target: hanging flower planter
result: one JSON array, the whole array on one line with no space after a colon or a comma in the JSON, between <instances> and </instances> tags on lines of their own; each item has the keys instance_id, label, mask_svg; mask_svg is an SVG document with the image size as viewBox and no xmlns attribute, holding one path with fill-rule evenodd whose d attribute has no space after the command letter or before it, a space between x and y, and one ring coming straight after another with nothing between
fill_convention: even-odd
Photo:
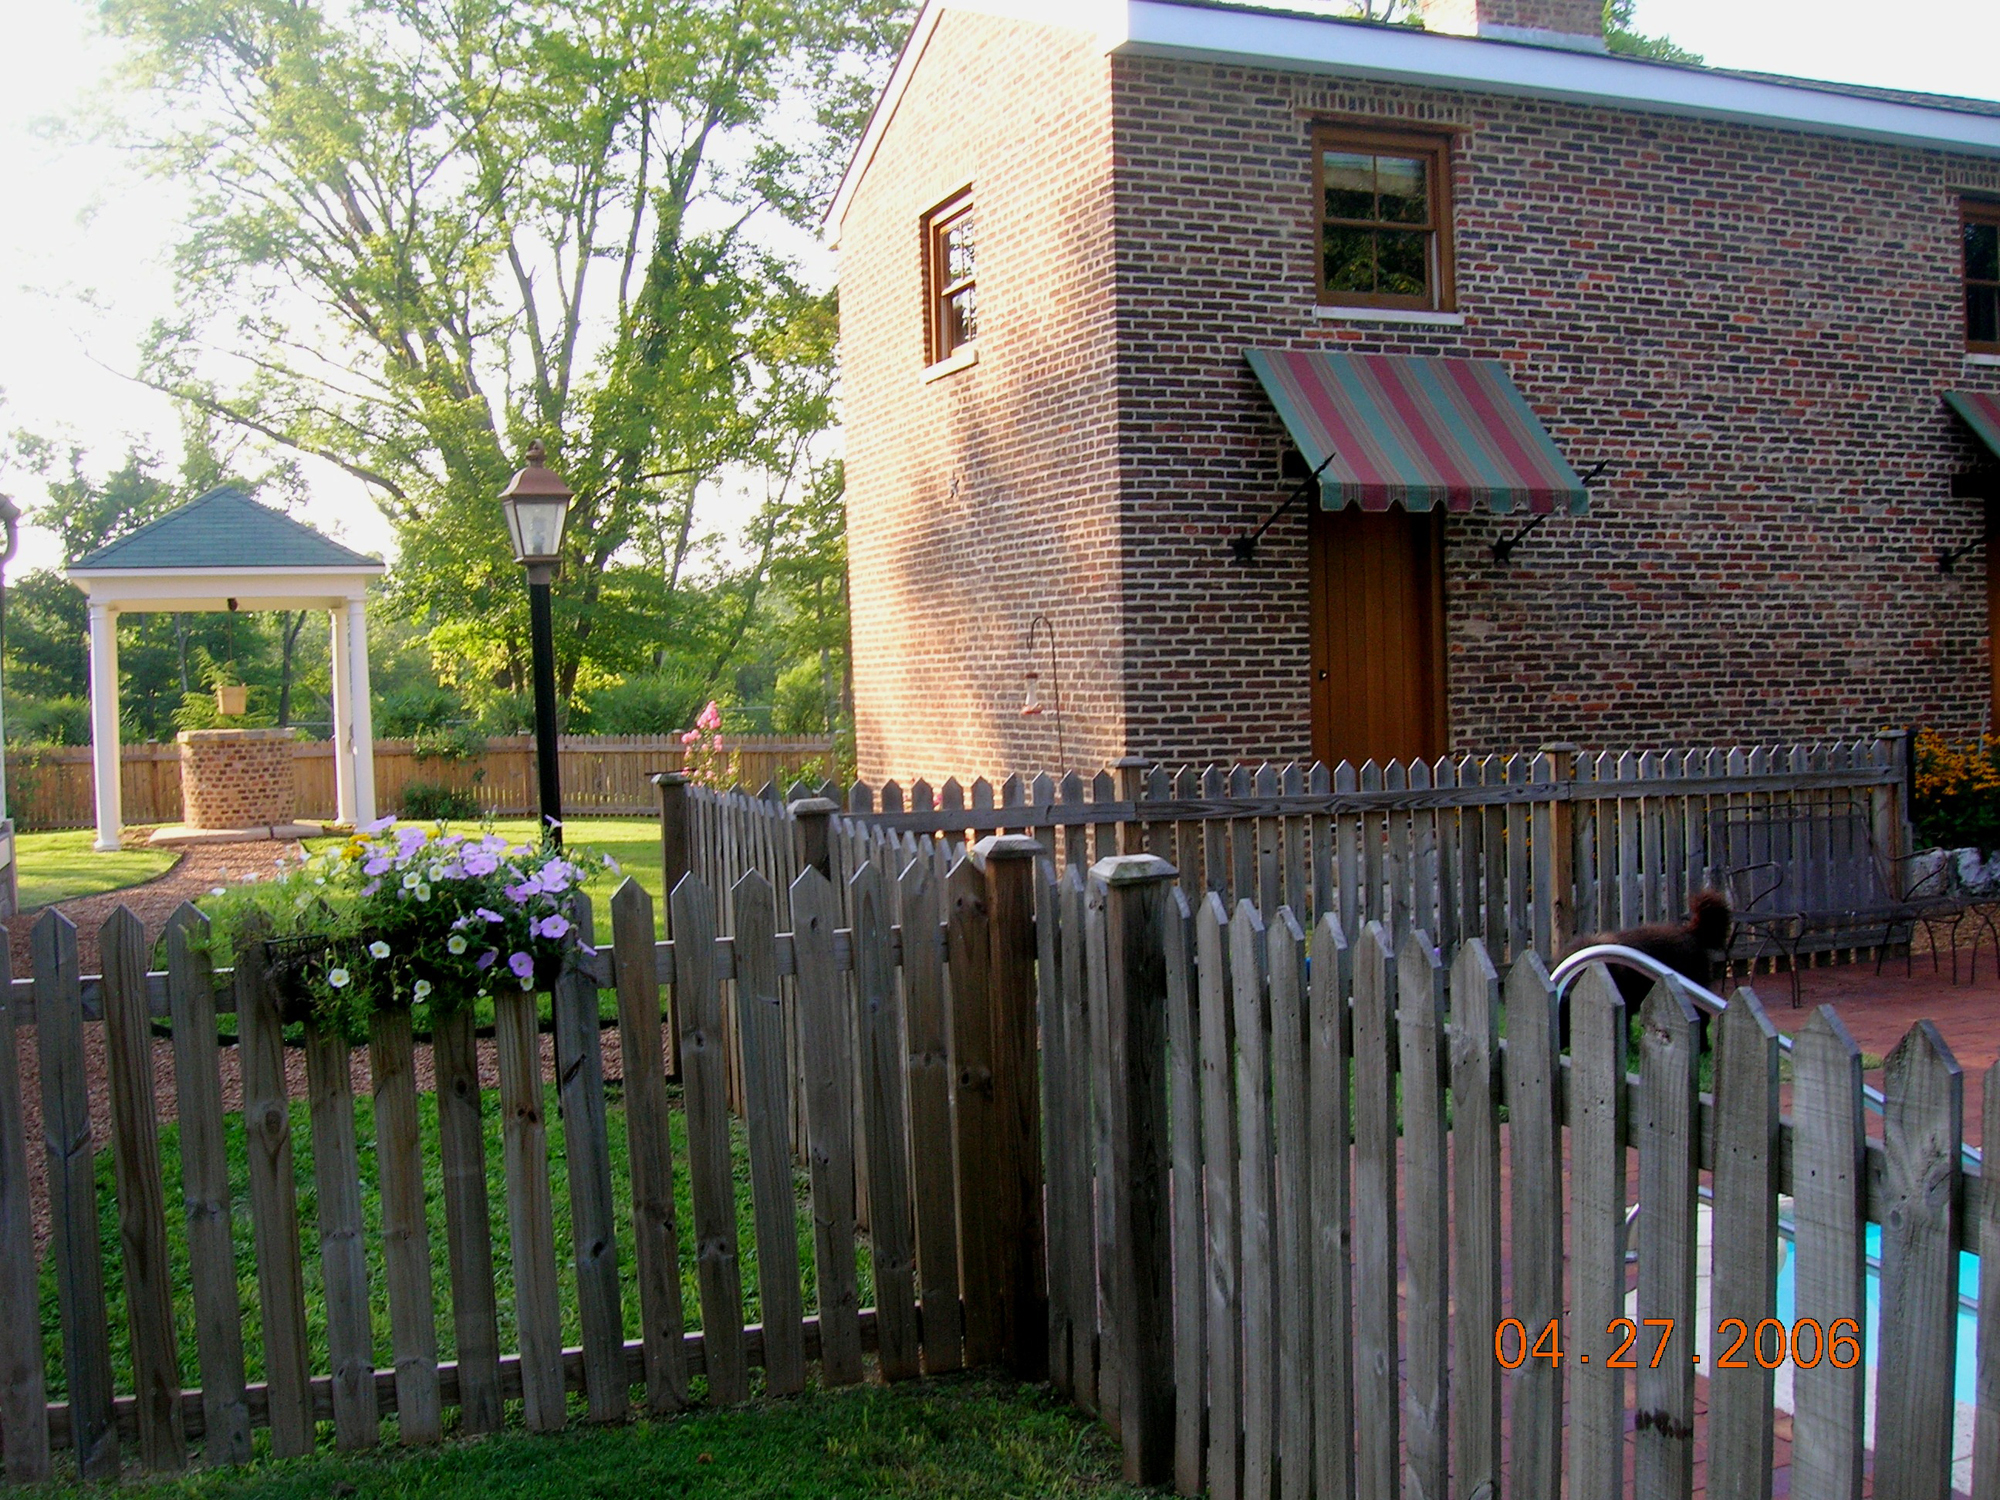
<instances>
[{"instance_id":1,"label":"hanging flower planter","mask_svg":"<svg viewBox=\"0 0 2000 1500\"><path fill-rule=\"evenodd\" d=\"M419 1005L440 1016L479 1000L551 989L566 969L593 954L577 927L577 895L600 867L616 871L608 857L589 861L549 844L516 844L488 830L467 836L442 825L399 825L387 818L268 877L216 892L200 904L214 923L211 939L225 953L244 918L254 911L263 925L263 954L281 1015L288 1022L307 1021L357 1040L366 1037L371 1014Z\"/></svg>"},{"instance_id":2,"label":"hanging flower planter","mask_svg":"<svg viewBox=\"0 0 2000 1500\"><path fill-rule=\"evenodd\" d=\"M223 717L242 717L247 711L247 686L240 684L215 686L214 691L218 714Z\"/></svg>"}]
</instances>

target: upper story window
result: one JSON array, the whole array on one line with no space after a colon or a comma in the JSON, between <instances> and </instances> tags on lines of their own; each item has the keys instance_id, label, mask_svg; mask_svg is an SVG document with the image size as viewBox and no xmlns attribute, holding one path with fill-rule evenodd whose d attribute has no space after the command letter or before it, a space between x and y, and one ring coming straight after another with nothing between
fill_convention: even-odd
<instances>
[{"instance_id":1,"label":"upper story window","mask_svg":"<svg viewBox=\"0 0 2000 1500\"><path fill-rule=\"evenodd\" d=\"M1316 182L1319 211L1319 301L1324 305L1453 311L1449 139L1441 136L1325 128L1316 137Z\"/></svg>"},{"instance_id":2,"label":"upper story window","mask_svg":"<svg viewBox=\"0 0 2000 1500\"><path fill-rule=\"evenodd\" d=\"M1964 264L1967 348L1970 352L2000 354L2000 202L1964 200L1961 205Z\"/></svg>"},{"instance_id":3,"label":"upper story window","mask_svg":"<svg viewBox=\"0 0 2000 1500\"><path fill-rule=\"evenodd\" d=\"M970 193L962 193L926 216L924 223L928 311L927 358L932 364L946 360L972 344L977 332L975 254L975 220Z\"/></svg>"}]
</instances>

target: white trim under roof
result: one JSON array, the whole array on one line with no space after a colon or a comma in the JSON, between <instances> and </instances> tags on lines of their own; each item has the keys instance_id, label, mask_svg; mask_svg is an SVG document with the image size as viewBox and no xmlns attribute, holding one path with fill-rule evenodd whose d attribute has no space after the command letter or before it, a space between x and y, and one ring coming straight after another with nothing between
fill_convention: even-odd
<instances>
[{"instance_id":1,"label":"white trim under roof","mask_svg":"<svg viewBox=\"0 0 2000 1500\"><path fill-rule=\"evenodd\" d=\"M1106 53L1214 62L1590 104L2000 158L2000 116L1951 108L1948 101L1924 104L1853 95L1815 86L1625 57L1352 21L1308 12L1154 0L927 0L833 199L825 223L837 241L839 227L944 8L962 9L1099 35Z\"/></svg>"}]
</instances>

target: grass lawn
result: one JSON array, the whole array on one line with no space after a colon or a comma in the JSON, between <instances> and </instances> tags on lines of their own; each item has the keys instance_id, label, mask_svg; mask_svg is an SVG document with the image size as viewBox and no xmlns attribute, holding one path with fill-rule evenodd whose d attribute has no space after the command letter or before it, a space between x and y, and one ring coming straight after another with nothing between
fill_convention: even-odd
<instances>
[{"instance_id":1,"label":"grass lawn","mask_svg":"<svg viewBox=\"0 0 2000 1500\"><path fill-rule=\"evenodd\" d=\"M487 1500L634 1500L781 1497L962 1497L967 1500L1008 1497L1137 1497L1148 1493L1120 1483L1118 1453L1102 1426L1035 1389L988 1377L962 1376L885 1388L867 1386L605 1430L572 1429L545 1437L513 1432L421 1452L394 1450L255 1463L241 1470L198 1472L173 1481L120 1487L61 1485L25 1493L67 1497L129 1495L135 1500L316 1499L331 1494L360 1497L463 1496Z\"/></svg>"},{"instance_id":2,"label":"grass lawn","mask_svg":"<svg viewBox=\"0 0 2000 1500\"><path fill-rule=\"evenodd\" d=\"M141 883L165 873L179 856L173 851L142 846L108 853L93 850L95 834L91 829L17 833L16 837L20 905L24 910L57 902L96 895Z\"/></svg>"}]
</instances>

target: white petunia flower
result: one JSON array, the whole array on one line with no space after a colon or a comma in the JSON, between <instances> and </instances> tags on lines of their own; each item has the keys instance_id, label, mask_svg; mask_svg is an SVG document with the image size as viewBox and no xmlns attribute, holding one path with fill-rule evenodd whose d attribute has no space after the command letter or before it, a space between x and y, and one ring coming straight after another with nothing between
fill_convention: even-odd
<instances>
[{"instance_id":1,"label":"white petunia flower","mask_svg":"<svg viewBox=\"0 0 2000 1500\"><path fill-rule=\"evenodd\" d=\"M431 982L426 979L420 979L413 985L413 998L418 1001L425 999L432 991L433 987Z\"/></svg>"},{"instance_id":2,"label":"white petunia flower","mask_svg":"<svg viewBox=\"0 0 2000 1500\"><path fill-rule=\"evenodd\" d=\"M415 889L416 899L421 902L427 902L431 900L433 892L431 886L427 883L419 883Z\"/></svg>"},{"instance_id":3,"label":"white petunia flower","mask_svg":"<svg viewBox=\"0 0 2000 1500\"><path fill-rule=\"evenodd\" d=\"M468 946L466 938L460 933L454 933L448 940L447 945L448 951L454 956L462 955L466 951Z\"/></svg>"},{"instance_id":4,"label":"white petunia flower","mask_svg":"<svg viewBox=\"0 0 2000 1500\"><path fill-rule=\"evenodd\" d=\"M390 945L385 941L379 939L369 944L368 952L374 957L379 960L390 958L391 953Z\"/></svg>"},{"instance_id":5,"label":"white petunia flower","mask_svg":"<svg viewBox=\"0 0 2000 1500\"><path fill-rule=\"evenodd\" d=\"M350 981L351 976L345 967L335 967L328 972L327 981L330 986L337 989L346 987Z\"/></svg>"}]
</instances>

